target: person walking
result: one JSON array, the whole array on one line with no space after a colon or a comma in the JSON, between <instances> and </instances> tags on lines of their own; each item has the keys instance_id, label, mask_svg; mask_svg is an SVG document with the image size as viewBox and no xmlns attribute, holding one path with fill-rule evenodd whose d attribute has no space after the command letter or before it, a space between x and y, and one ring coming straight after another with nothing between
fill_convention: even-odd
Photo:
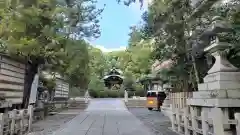
<instances>
[{"instance_id":1,"label":"person walking","mask_svg":"<svg viewBox=\"0 0 240 135\"><path fill-rule=\"evenodd\" d=\"M161 111L160 105L161 106L163 102L166 97L166 94L163 92L158 92L157 97L157 110L160 111Z\"/></svg>"}]
</instances>

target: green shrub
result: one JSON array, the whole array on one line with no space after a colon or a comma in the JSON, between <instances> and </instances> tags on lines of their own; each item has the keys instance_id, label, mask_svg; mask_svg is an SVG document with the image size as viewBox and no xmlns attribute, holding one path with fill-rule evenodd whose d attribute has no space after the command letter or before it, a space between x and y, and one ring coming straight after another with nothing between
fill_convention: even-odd
<instances>
[{"instance_id":1,"label":"green shrub","mask_svg":"<svg viewBox=\"0 0 240 135\"><path fill-rule=\"evenodd\" d=\"M98 97L101 98L107 98L108 97L108 93L105 91L100 91Z\"/></svg>"},{"instance_id":2,"label":"green shrub","mask_svg":"<svg viewBox=\"0 0 240 135\"><path fill-rule=\"evenodd\" d=\"M69 96L72 97L79 97L84 96L86 90L85 89L81 89L77 87L70 87L69 92Z\"/></svg>"},{"instance_id":3,"label":"green shrub","mask_svg":"<svg viewBox=\"0 0 240 135\"><path fill-rule=\"evenodd\" d=\"M144 97L145 95L145 91L143 89L139 89L135 91L135 95L138 96Z\"/></svg>"},{"instance_id":4,"label":"green shrub","mask_svg":"<svg viewBox=\"0 0 240 135\"><path fill-rule=\"evenodd\" d=\"M119 91L115 90L107 90L106 92L108 93L108 97L111 98L115 98L119 97Z\"/></svg>"},{"instance_id":5,"label":"green shrub","mask_svg":"<svg viewBox=\"0 0 240 135\"><path fill-rule=\"evenodd\" d=\"M94 98L100 97L99 96L99 91L93 89L89 89L89 95Z\"/></svg>"},{"instance_id":6,"label":"green shrub","mask_svg":"<svg viewBox=\"0 0 240 135\"><path fill-rule=\"evenodd\" d=\"M118 93L119 97L123 98L124 96L124 91L119 91L119 95Z\"/></svg>"},{"instance_id":7,"label":"green shrub","mask_svg":"<svg viewBox=\"0 0 240 135\"><path fill-rule=\"evenodd\" d=\"M89 92L90 96L94 98L121 98L119 97L123 98L124 96L124 91L122 90L107 90L109 89L103 90L94 90L90 89ZM129 96L133 96L133 92L130 92Z\"/></svg>"},{"instance_id":8,"label":"green shrub","mask_svg":"<svg viewBox=\"0 0 240 135\"><path fill-rule=\"evenodd\" d=\"M128 91L128 96L130 99L133 95L134 97L134 91Z\"/></svg>"}]
</instances>

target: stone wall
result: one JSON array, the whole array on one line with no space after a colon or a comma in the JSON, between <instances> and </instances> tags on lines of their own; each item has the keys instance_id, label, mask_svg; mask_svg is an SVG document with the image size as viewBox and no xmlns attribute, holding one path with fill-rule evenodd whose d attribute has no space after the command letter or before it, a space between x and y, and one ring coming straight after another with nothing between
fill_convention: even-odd
<instances>
[{"instance_id":1,"label":"stone wall","mask_svg":"<svg viewBox=\"0 0 240 135\"><path fill-rule=\"evenodd\" d=\"M146 99L144 98L136 98L138 99L129 98L127 102L125 102L125 103L128 108L142 108L146 107Z\"/></svg>"}]
</instances>

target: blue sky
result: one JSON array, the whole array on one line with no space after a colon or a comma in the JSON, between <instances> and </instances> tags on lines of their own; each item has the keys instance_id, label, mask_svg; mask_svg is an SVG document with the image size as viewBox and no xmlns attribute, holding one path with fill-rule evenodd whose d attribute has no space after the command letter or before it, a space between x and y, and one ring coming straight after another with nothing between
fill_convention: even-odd
<instances>
[{"instance_id":1,"label":"blue sky","mask_svg":"<svg viewBox=\"0 0 240 135\"><path fill-rule=\"evenodd\" d=\"M97 7L102 8L104 4L106 4L105 8L101 16L102 18L100 21L101 36L97 39L91 41L91 44L106 52L107 51L111 51L115 50L124 49L127 45L127 44L129 37L128 35L130 31L129 27L134 25L139 24L139 23L141 19L141 14L143 13L144 9L141 10L140 7L139 3L135 4L132 4L132 5L128 7L122 4L118 4L116 0L99 0ZM145 6L147 5L146 3Z\"/></svg>"}]
</instances>

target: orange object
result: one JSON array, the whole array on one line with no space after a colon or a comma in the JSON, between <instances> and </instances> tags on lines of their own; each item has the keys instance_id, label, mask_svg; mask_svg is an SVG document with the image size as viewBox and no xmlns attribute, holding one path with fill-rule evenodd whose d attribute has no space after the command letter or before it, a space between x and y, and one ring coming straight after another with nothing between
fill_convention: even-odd
<instances>
[{"instance_id":1,"label":"orange object","mask_svg":"<svg viewBox=\"0 0 240 135\"><path fill-rule=\"evenodd\" d=\"M165 94L164 92L154 91L148 91L147 93L147 97L146 95L147 99L146 106L149 110L156 109L158 108L158 94ZM162 99L160 99L161 104L160 102L160 107L162 104L162 100L163 102L165 98L163 95L163 97L160 95L161 98L164 98Z\"/></svg>"},{"instance_id":2,"label":"orange object","mask_svg":"<svg viewBox=\"0 0 240 135\"><path fill-rule=\"evenodd\" d=\"M157 108L157 91L148 91L147 94L146 107L150 110L155 109L153 108Z\"/></svg>"}]
</instances>

